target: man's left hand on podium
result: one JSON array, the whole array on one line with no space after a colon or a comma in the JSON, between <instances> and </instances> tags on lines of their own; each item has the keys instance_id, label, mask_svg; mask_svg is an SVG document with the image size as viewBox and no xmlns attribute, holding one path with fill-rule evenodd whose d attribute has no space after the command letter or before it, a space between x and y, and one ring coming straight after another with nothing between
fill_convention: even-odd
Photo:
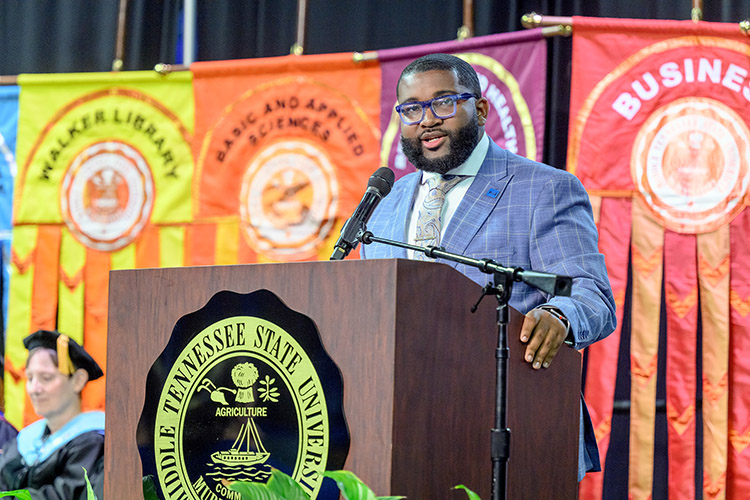
<instances>
[{"instance_id":1,"label":"man's left hand on podium","mask_svg":"<svg viewBox=\"0 0 750 500\"><path fill-rule=\"evenodd\" d=\"M554 312L546 309L536 308L526 314L520 335L520 341L526 344L524 359L531 364L534 369L547 368L550 364L565 340L568 333L567 320Z\"/></svg>"}]
</instances>

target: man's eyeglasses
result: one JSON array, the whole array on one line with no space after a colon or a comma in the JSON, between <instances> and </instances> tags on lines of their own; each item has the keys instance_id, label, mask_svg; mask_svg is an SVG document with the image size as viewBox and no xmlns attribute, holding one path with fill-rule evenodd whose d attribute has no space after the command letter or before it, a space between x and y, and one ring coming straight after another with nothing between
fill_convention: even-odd
<instances>
[{"instance_id":1,"label":"man's eyeglasses","mask_svg":"<svg viewBox=\"0 0 750 500\"><path fill-rule=\"evenodd\" d=\"M424 119L425 113L425 109L429 106L435 116L440 119L445 119L454 116L456 112L456 102L460 100L466 100L478 97L474 94L470 93L460 93L462 94L444 95L425 101L412 101L398 105L394 108L399 114L404 124L409 125L419 124Z\"/></svg>"}]
</instances>

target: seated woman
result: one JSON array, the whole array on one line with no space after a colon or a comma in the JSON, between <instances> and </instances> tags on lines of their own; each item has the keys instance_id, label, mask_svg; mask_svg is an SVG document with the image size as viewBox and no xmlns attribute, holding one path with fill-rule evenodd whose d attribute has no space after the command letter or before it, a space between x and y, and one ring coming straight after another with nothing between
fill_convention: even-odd
<instances>
[{"instance_id":1,"label":"seated woman","mask_svg":"<svg viewBox=\"0 0 750 500\"><path fill-rule=\"evenodd\" d=\"M29 353L26 366L26 389L36 413L44 418L22 429L16 438L5 444L0 461L0 491L27 489L35 500L73 500L87 498L83 467L91 474L102 462L104 443L104 412L81 412L81 392L87 382L103 376L102 370L91 356L73 340L55 331L40 330L26 337L23 342Z\"/></svg>"}]
</instances>

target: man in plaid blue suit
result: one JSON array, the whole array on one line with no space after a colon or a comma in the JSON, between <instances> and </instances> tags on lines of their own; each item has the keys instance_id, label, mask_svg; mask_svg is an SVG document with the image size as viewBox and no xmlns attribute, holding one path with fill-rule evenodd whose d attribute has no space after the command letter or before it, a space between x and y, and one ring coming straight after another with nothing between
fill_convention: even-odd
<instances>
[{"instance_id":1,"label":"man in plaid blue suit","mask_svg":"<svg viewBox=\"0 0 750 500\"><path fill-rule=\"evenodd\" d=\"M571 174L524 158L500 148L484 132L490 103L483 97L476 73L469 64L452 55L432 54L413 61L402 72L397 89L399 104L396 108L401 117L401 145L406 156L419 170L400 179L375 210L366 227L376 236L415 244L423 230L420 226L424 200L431 188L427 184L430 177L461 178L444 196L445 202L440 211L438 244L451 252L475 258L489 258L504 266L571 276L573 283L571 297L551 297L522 283L515 283L509 305L526 315L520 339L526 344L525 359L536 369L547 368L564 342L581 349L606 336L616 328L615 307L603 257L598 250L598 237L588 197L581 183ZM596 442L587 411L582 403L579 454L579 480L589 471L601 470ZM362 258L421 258L421 254L381 244L372 244L361 249ZM492 277L463 264L448 263L480 285L486 284Z\"/></svg>"}]
</instances>

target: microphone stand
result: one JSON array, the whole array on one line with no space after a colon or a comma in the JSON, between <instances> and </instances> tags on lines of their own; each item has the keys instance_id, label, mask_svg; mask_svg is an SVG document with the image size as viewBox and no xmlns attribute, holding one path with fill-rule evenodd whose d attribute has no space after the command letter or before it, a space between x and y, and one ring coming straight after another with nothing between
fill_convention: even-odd
<instances>
[{"instance_id":1,"label":"microphone stand","mask_svg":"<svg viewBox=\"0 0 750 500\"><path fill-rule=\"evenodd\" d=\"M485 295L495 295L497 302L497 313L498 341L496 349L496 397L494 427L491 431L492 489L492 500L503 500L507 498L508 461L510 454L510 439L511 431L507 426L507 382L509 351L507 333L509 318L508 305L511 295L513 281L523 282L551 295L570 296L572 278L553 274L505 267L490 259L476 259L449 252L443 248L434 246L422 247L392 240L376 237L363 226L355 238L364 244L377 243L398 247L423 253L430 258L439 258L474 267L484 273L493 275L493 281L484 286L478 302L470 309L473 314Z\"/></svg>"}]
</instances>

